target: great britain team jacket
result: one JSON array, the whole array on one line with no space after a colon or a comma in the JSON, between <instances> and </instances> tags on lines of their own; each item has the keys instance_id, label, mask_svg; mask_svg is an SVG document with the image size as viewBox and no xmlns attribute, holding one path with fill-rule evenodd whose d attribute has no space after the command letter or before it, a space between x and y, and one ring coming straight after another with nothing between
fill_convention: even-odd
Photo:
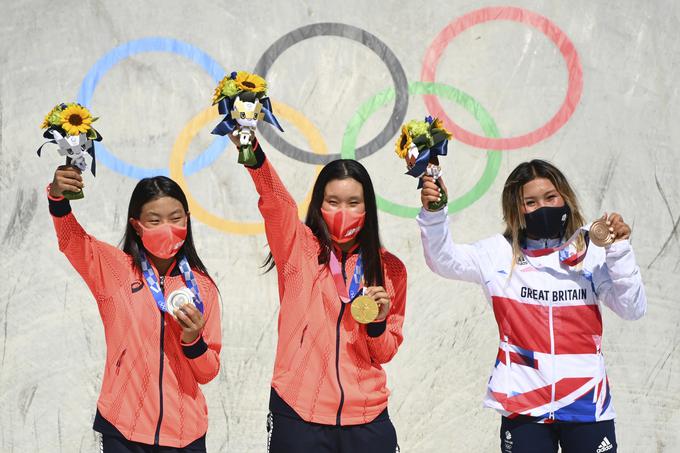
<instances>
[{"instance_id":1,"label":"great britain team jacket","mask_svg":"<svg viewBox=\"0 0 680 453\"><path fill-rule=\"evenodd\" d=\"M544 254L539 251L521 259L513 267L511 243L499 234L472 244L457 244L451 239L447 211L430 212L423 209L418 217L426 262L434 272L444 277L480 284L493 310L499 333L499 349L488 385L484 404L511 418L517 415L536 417L538 421L593 422L615 418L602 350L602 326L601 305L607 306L624 319L638 319L645 314L647 302L639 270L629 240L618 241L605 249L590 245L580 266L571 267L561 262L558 251Z\"/></svg>"},{"instance_id":2,"label":"great britain team jacket","mask_svg":"<svg viewBox=\"0 0 680 453\"><path fill-rule=\"evenodd\" d=\"M84 280L96 300L103 325L106 344L106 360L101 389L97 404L98 412L128 440L147 444L182 448L205 435L208 425L206 402L199 386L212 380L220 369L219 353L221 348L220 310L217 289L208 276L194 270L204 308L205 325L201 336L192 344L180 344L181 327L170 315L160 311L140 272L134 265L132 258L121 250L88 235L74 217L69 202L62 198L49 198L50 209L60 249ZM174 264L162 280L165 295L185 286L183 278Z\"/></svg>"},{"instance_id":3,"label":"great britain team jacket","mask_svg":"<svg viewBox=\"0 0 680 453\"><path fill-rule=\"evenodd\" d=\"M259 195L259 208L264 219L267 240L276 265L278 276L280 307L278 322L278 339L272 384L273 389L305 421L328 425L354 425L368 423L377 417L387 406L389 392L386 386L386 375L381 365L391 360L402 341L402 328L404 317L407 276L402 261L383 249L381 255L384 272L385 288L392 302L386 322L366 326L358 323L352 318L348 305L342 303L328 266L318 264L320 245L311 230L299 220L297 206L257 144L258 164L248 169ZM346 274L352 277L357 259L357 254L343 254L340 258Z\"/></svg>"}]
</instances>

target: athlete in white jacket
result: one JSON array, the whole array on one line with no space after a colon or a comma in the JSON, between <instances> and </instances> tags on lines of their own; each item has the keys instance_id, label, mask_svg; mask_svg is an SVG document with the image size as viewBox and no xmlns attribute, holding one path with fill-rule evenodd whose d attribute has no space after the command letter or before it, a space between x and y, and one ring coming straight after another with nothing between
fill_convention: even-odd
<instances>
[{"instance_id":1,"label":"athlete in white jacket","mask_svg":"<svg viewBox=\"0 0 680 453\"><path fill-rule=\"evenodd\" d=\"M480 284L493 309L499 331L499 348L484 403L502 414L501 433L501 449L502 453L557 452L559 444L563 453L614 453L617 449L613 421L615 416L601 348L602 340L601 306L606 305L624 319L639 319L646 311L646 296L629 238L631 230L619 214L614 213L606 217L613 243L603 248L591 244L575 195L559 169L544 161L534 160L519 165L509 176L503 191L503 209L506 231L472 244L456 244L451 237L446 209L432 212L425 207L439 199L441 191L430 177L425 177L421 197L424 206L418 217L426 262L433 271L443 277Z\"/></svg>"}]
</instances>

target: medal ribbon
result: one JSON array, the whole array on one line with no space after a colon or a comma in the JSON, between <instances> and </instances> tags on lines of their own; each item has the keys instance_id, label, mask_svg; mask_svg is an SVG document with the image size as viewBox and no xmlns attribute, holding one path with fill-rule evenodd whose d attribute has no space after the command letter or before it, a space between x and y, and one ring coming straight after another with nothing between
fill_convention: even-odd
<instances>
[{"instance_id":1,"label":"medal ribbon","mask_svg":"<svg viewBox=\"0 0 680 453\"><path fill-rule=\"evenodd\" d=\"M168 312L167 306L163 292L160 286L160 282L144 252L140 250L141 256L141 264L143 276L150 290L159 309L164 312ZM203 315L204 312L204 306L200 297L199 289L194 275L184 255L179 261L178 266L182 274L185 283L195 297L195 305Z\"/></svg>"},{"instance_id":2,"label":"medal ribbon","mask_svg":"<svg viewBox=\"0 0 680 453\"><path fill-rule=\"evenodd\" d=\"M523 253L528 257L540 257L548 255L555 252L559 252L559 257L561 262L569 266L574 266L581 262L585 258L589 243L589 231L585 228L579 228L567 241L558 247L551 247L540 249L522 249ZM572 252L567 248L581 235L583 235L586 246L582 251L576 251Z\"/></svg>"},{"instance_id":3,"label":"medal ribbon","mask_svg":"<svg viewBox=\"0 0 680 453\"><path fill-rule=\"evenodd\" d=\"M348 289L342 274L342 266L334 252L331 251L329 261L329 267L335 283L338 294L343 303L348 303L352 301L357 294L361 292L361 289L363 277L363 266L361 253L359 253L352 278Z\"/></svg>"}]
</instances>

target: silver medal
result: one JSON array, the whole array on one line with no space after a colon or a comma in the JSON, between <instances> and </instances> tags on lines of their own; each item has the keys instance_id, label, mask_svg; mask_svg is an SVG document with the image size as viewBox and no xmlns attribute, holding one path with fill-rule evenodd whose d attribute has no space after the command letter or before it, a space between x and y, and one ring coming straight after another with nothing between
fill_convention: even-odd
<instances>
[{"instance_id":1,"label":"silver medal","mask_svg":"<svg viewBox=\"0 0 680 453\"><path fill-rule=\"evenodd\" d=\"M187 288L185 287L174 291L168 296L166 304L169 313L173 314L176 309L179 309L186 304L190 303L195 305L194 300L194 294Z\"/></svg>"}]
</instances>

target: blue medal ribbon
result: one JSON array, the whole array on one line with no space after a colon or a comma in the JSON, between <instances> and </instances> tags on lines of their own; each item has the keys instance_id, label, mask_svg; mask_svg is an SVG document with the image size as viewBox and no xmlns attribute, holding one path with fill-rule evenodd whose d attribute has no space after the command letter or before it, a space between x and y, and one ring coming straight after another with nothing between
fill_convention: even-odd
<instances>
[{"instance_id":1,"label":"blue medal ribbon","mask_svg":"<svg viewBox=\"0 0 680 453\"><path fill-rule=\"evenodd\" d=\"M329 267L333 275L338 293L343 303L351 302L356 296L362 294L363 278L363 265L361 253L359 253L352 278L348 289L342 277L342 273L341 264L333 252L330 252L330 258Z\"/></svg>"},{"instance_id":2,"label":"blue medal ribbon","mask_svg":"<svg viewBox=\"0 0 680 453\"><path fill-rule=\"evenodd\" d=\"M363 268L362 257L360 253L359 253L350 285L348 293L350 300L353 300L360 293L362 289L363 277Z\"/></svg>"},{"instance_id":3,"label":"blue medal ribbon","mask_svg":"<svg viewBox=\"0 0 680 453\"><path fill-rule=\"evenodd\" d=\"M169 313L163 292L160 286L160 282L153 269L148 259L143 251L141 251L141 261L142 273L145 280L159 309L164 312ZM201 299L198 284L185 256L182 256L178 263L179 268L187 288L194 294L194 304L203 315L204 312L204 306Z\"/></svg>"}]
</instances>

